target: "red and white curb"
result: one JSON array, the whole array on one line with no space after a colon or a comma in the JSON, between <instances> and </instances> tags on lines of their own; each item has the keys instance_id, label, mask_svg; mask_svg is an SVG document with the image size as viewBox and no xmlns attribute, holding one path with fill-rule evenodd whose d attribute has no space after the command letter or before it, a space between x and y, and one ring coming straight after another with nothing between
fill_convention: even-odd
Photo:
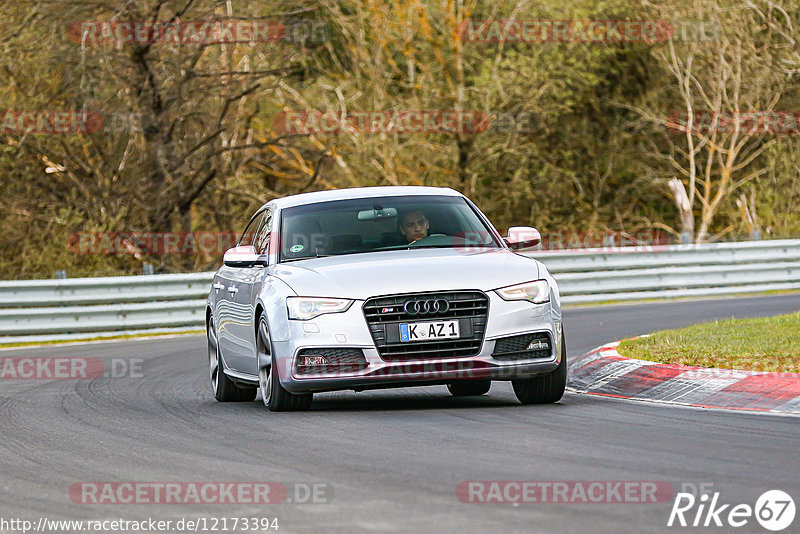
<instances>
[{"instance_id":1,"label":"red and white curb","mask_svg":"<svg viewBox=\"0 0 800 534\"><path fill-rule=\"evenodd\" d=\"M800 374L702 368L651 362L623 357L616 351L620 342L614 342L598 348L569 363L569 388L577 392L621 398L677 404L695 407L764 412L800 415Z\"/></svg>"}]
</instances>

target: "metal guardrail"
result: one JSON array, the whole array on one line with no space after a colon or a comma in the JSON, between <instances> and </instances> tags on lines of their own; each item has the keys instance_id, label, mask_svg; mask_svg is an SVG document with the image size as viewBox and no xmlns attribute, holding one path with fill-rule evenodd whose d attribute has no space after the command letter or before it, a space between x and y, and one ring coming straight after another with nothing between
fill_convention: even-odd
<instances>
[{"instance_id":1,"label":"metal guardrail","mask_svg":"<svg viewBox=\"0 0 800 534\"><path fill-rule=\"evenodd\" d=\"M748 242L666 246L649 249L640 247L618 248L611 251L550 251L527 254L542 261L558 281L563 303L569 304L593 303L609 301L632 301L649 299L738 294L781 290L800 289L800 239Z\"/></svg>"},{"instance_id":2,"label":"metal guardrail","mask_svg":"<svg viewBox=\"0 0 800 534\"><path fill-rule=\"evenodd\" d=\"M153 332L165 333L198 329L204 326L204 307L214 272L199 273L24 281L0 281L0 344L49 341L82 338L97 338Z\"/></svg>"},{"instance_id":3,"label":"metal guardrail","mask_svg":"<svg viewBox=\"0 0 800 534\"><path fill-rule=\"evenodd\" d=\"M697 245L681 245L647 248L634 247L599 250L529 252L524 253L545 263L559 283L563 303L572 304L750 293L778 290L800 289L800 239ZM204 304L214 274L203 273L74 279L19 281L0 281L0 344L109 336L147 331L164 332L202 328L204 324Z\"/></svg>"}]
</instances>

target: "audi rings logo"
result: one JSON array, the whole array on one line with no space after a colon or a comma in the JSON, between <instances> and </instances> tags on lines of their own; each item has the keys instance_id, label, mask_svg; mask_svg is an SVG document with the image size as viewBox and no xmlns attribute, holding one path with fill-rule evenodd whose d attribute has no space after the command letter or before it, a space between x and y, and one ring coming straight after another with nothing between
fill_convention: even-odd
<instances>
[{"instance_id":1,"label":"audi rings logo","mask_svg":"<svg viewBox=\"0 0 800 534\"><path fill-rule=\"evenodd\" d=\"M408 315L412 316L429 315L442 313L446 313L450 307L449 303L446 299L440 298L439 299L417 300L410 300L405 303L404 310Z\"/></svg>"}]
</instances>

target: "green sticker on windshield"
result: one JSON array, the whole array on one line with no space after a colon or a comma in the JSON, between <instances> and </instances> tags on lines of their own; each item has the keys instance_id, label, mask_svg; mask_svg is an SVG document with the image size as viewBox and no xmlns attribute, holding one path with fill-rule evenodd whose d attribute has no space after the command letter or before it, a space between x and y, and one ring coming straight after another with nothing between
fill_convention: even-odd
<instances>
[{"instance_id":1,"label":"green sticker on windshield","mask_svg":"<svg viewBox=\"0 0 800 534\"><path fill-rule=\"evenodd\" d=\"M294 253L302 251L304 249L304 245L300 244L295 244L297 245L292 246L289 250Z\"/></svg>"}]
</instances>

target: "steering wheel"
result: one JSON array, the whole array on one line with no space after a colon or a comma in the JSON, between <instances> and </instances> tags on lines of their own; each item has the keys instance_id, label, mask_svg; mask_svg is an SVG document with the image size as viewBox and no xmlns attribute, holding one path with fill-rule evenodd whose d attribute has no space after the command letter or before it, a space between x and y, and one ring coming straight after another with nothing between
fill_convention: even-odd
<instances>
[{"instance_id":1,"label":"steering wheel","mask_svg":"<svg viewBox=\"0 0 800 534\"><path fill-rule=\"evenodd\" d=\"M425 237L412 242L408 245L417 245L421 244L430 245L436 245L441 244L443 245L450 244L451 238L444 234L432 234Z\"/></svg>"}]
</instances>

